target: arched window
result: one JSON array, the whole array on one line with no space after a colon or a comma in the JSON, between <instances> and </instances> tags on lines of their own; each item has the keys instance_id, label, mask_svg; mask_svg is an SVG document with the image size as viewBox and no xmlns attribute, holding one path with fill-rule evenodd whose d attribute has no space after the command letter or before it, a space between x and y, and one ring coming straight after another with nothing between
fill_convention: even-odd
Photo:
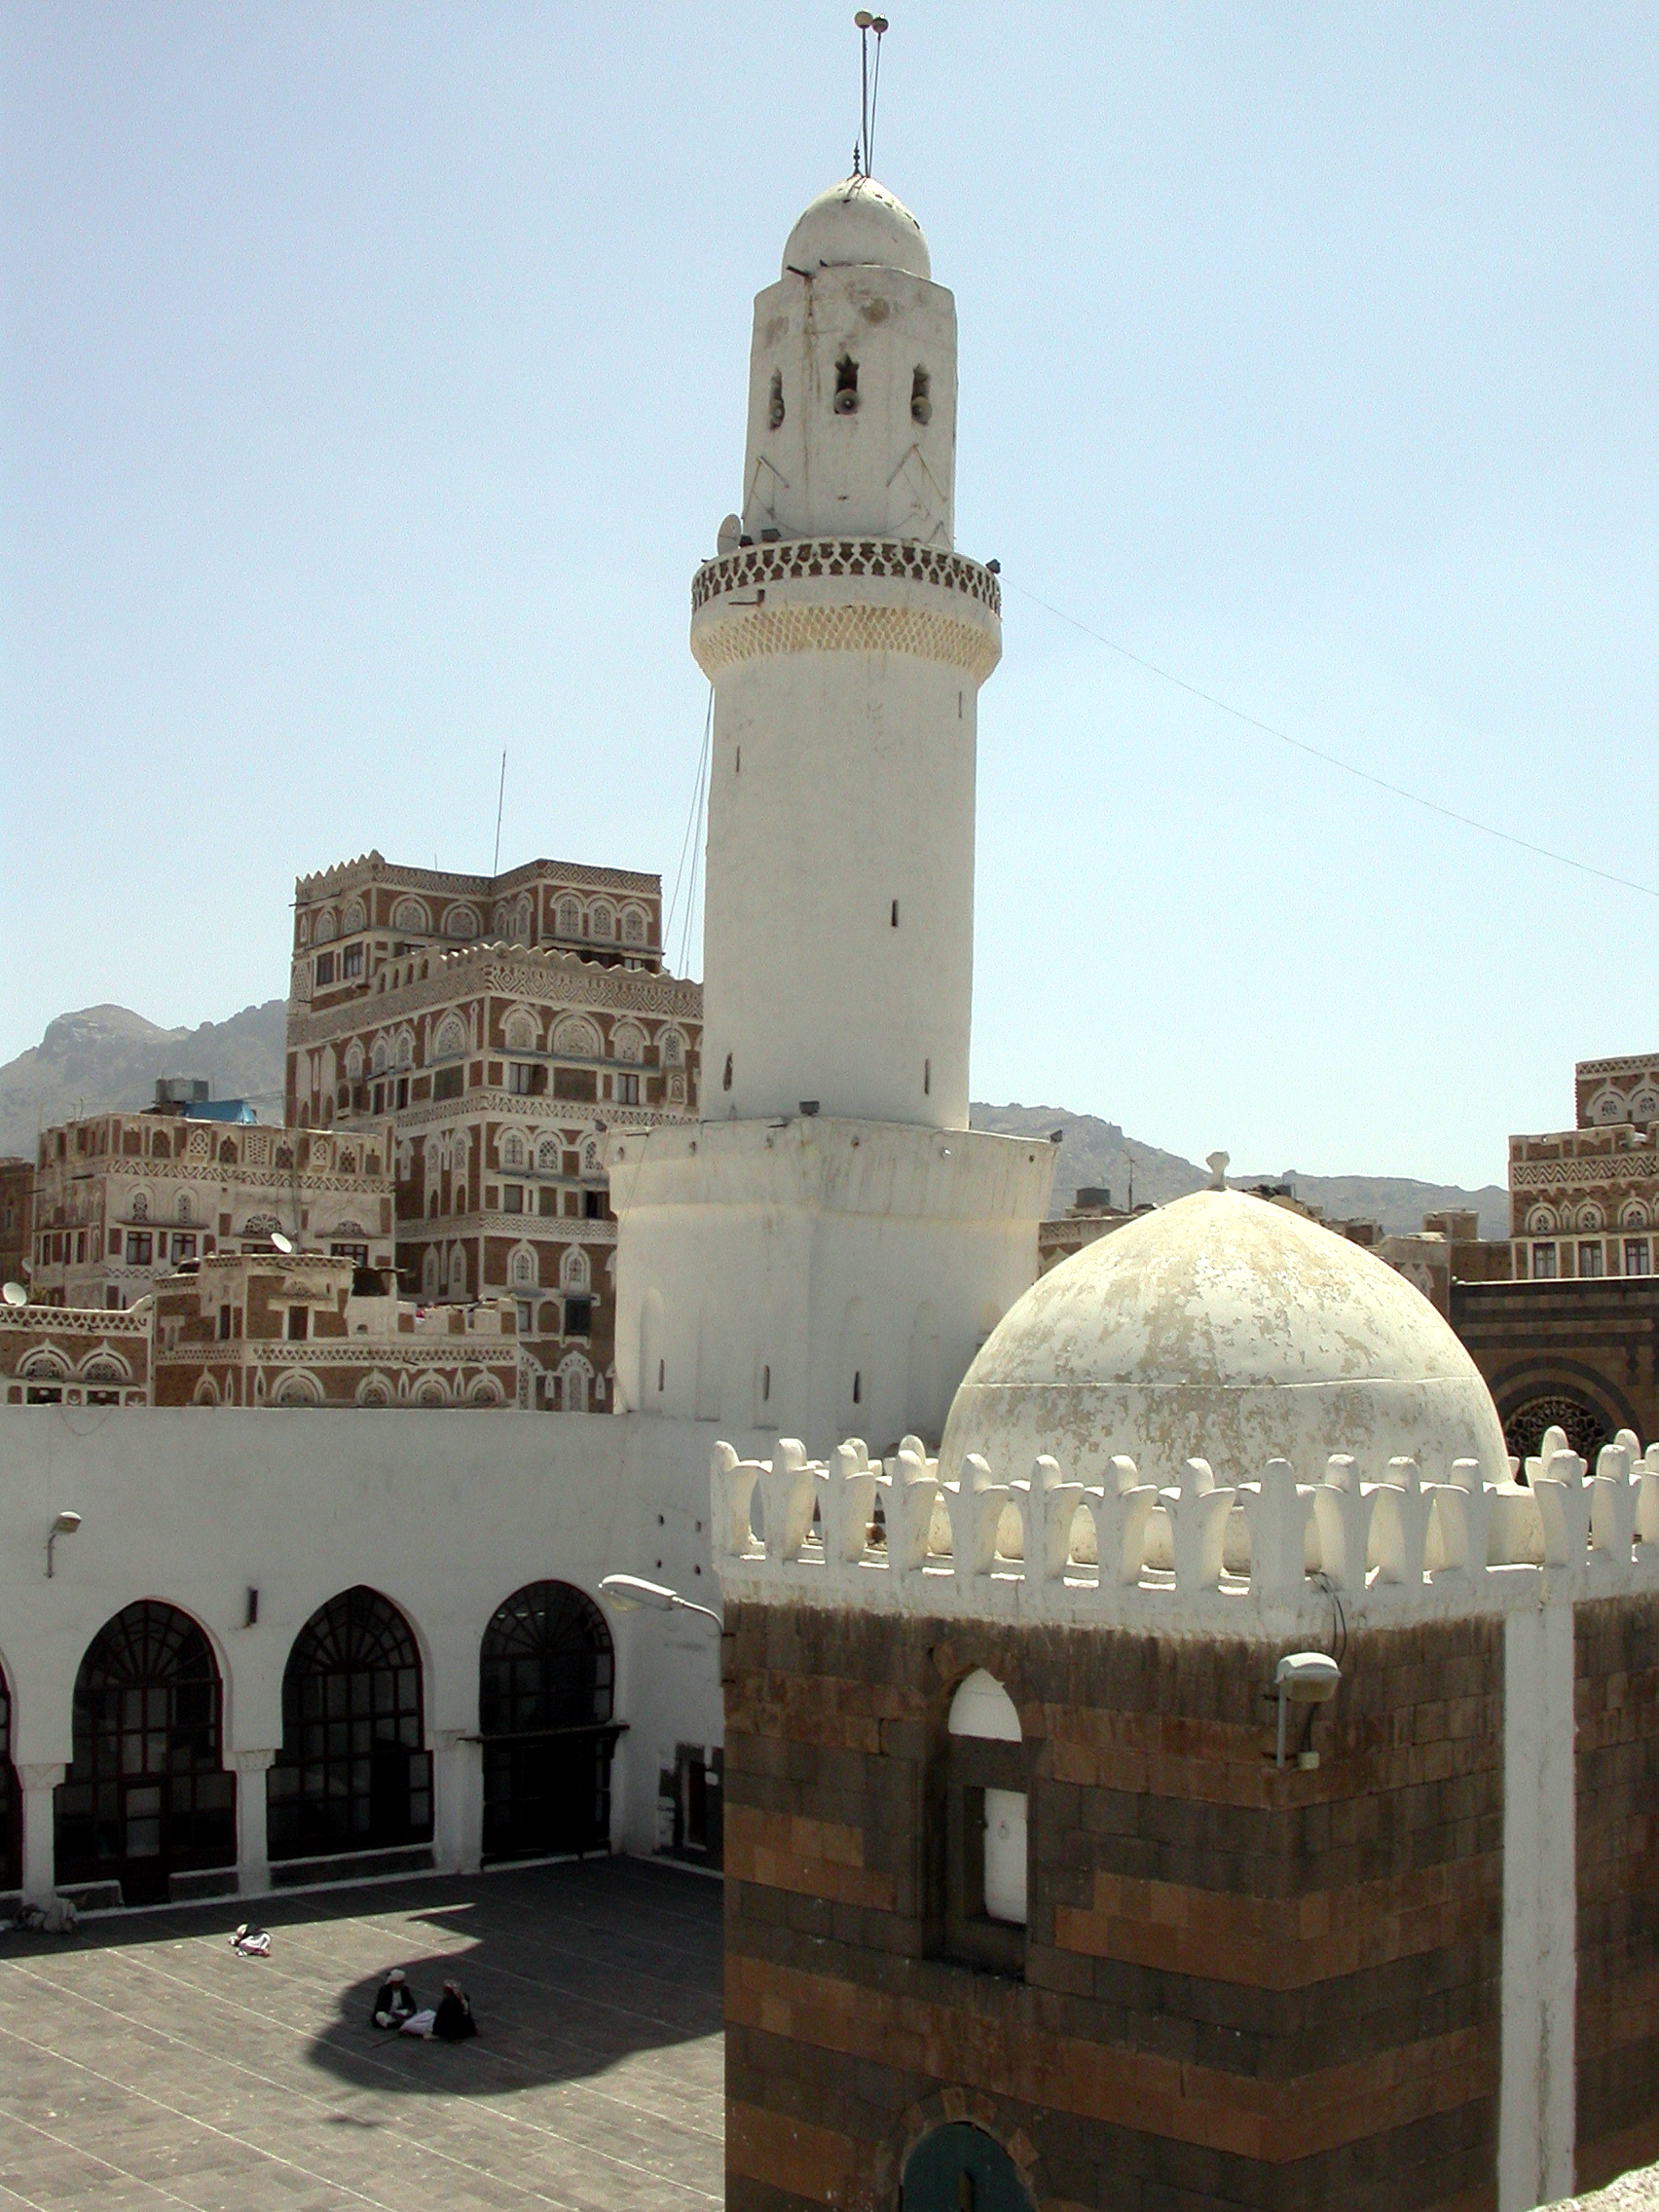
<instances>
[{"instance_id":1,"label":"arched window","mask_svg":"<svg viewBox=\"0 0 1659 2212\"><path fill-rule=\"evenodd\" d=\"M1609 1088L1598 1094L1590 1109L1591 1120L1597 1124L1607 1125L1619 1124L1627 1118L1625 1102L1621 1094Z\"/></svg>"},{"instance_id":2,"label":"arched window","mask_svg":"<svg viewBox=\"0 0 1659 2212\"><path fill-rule=\"evenodd\" d=\"M458 1244L451 1252L449 1274L449 1290L452 1298L464 1298L467 1290L467 1273L464 1248Z\"/></svg>"},{"instance_id":3,"label":"arched window","mask_svg":"<svg viewBox=\"0 0 1659 2212\"><path fill-rule=\"evenodd\" d=\"M366 925L365 910L361 902L354 899L348 905L342 918L341 928L343 934L350 935L363 931Z\"/></svg>"},{"instance_id":4,"label":"arched window","mask_svg":"<svg viewBox=\"0 0 1659 2212\"><path fill-rule=\"evenodd\" d=\"M467 1048L467 1034L464 1022L458 1014L451 1012L442 1018L435 1033L433 1050L435 1057L449 1057L464 1053Z\"/></svg>"},{"instance_id":5,"label":"arched window","mask_svg":"<svg viewBox=\"0 0 1659 2212\"><path fill-rule=\"evenodd\" d=\"M539 1144L536 1157L538 1172L555 1175L559 1170L561 1161L561 1146L556 1138L543 1138Z\"/></svg>"},{"instance_id":6,"label":"arched window","mask_svg":"<svg viewBox=\"0 0 1659 2212\"><path fill-rule=\"evenodd\" d=\"M610 1631L599 1607L583 1593L565 1583L544 1580L521 1588L495 1613L482 1639L480 1662L480 1732L484 1740L484 1857L494 1859L608 1848L609 1832L609 1769L616 1731L612 1723L614 1658Z\"/></svg>"},{"instance_id":7,"label":"arched window","mask_svg":"<svg viewBox=\"0 0 1659 2212\"><path fill-rule=\"evenodd\" d=\"M580 1246L572 1246L566 1249L561 1261L560 1277L562 1287L568 1291L581 1292L588 1289L591 1277L588 1258Z\"/></svg>"},{"instance_id":8,"label":"arched window","mask_svg":"<svg viewBox=\"0 0 1659 2212\"><path fill-rule=\"evenodd\" d=\"M439 1261L436 1249L428 1246L425 1252L423 1265L423 1285L425 1293L429 1298L437 1293L439 1278Z\"/></svg>"},{"instance_id":9,"label":"arched window","mask_svg":"<svg viewBox=\"0 0 1659 2212\"><path fill-rule=\"evenodd\" d=\"M321 1385L315 1377L306 1371L292 1371L282 1377L271 1394L270 1404L275 1407L294 1409L319 1407L325 1402L325 1395Z\"/></svg>"},{"instance_id":10,"label":"arched window","mask_svg":"<svg viewBox=\"0 0 1659 2212\"><path fill-rule=\"evenodd\" d=\"M1593 1202L1586 1202L1578 1208L1576 1219L1576 1228L1583 1232L1597 1232L1604 1228L1604 1215L1601 1207Z\"/></svg>"},{"instance_id":11,"label":"arched window","mask_svg":"<svg viewBox=\"0 0 1659 2212\"><path fill-rule=\"evenodd\" d=\"M661 1034L659 1042L661 1063L665 1067L678 1067L682 1064L684 1053L684 1042L681 1032L673 1028L667 1028Z\"/></svg>"},{"instance_id":12,"label":"arched window","mask_svg":"<svg viewBox=\"0 0 1659 2212\"><path fill-rule=\"evenodd\" d=\"M624 1021L614 1024L611 1039L612 1055L620 1063L637 1065L643 1061L645 1045L644 1033L632 1022Z\"/></svg>"},{"instance_id":13,"label":"arched window","mask_svg":"<svg viewBox=\"0 0 1659 2212\"><path fill-rule=\"evenodd\" d=\"M55 1877L60 1884L116 1880L128 1905L166 1901L172 1873L236 1863L235 1777L221 1770L222 1688L212 1650L202 1629L184 1611L158 1600L141 1600L111 1618L88 1649L77 1676L73 1703L73 1759L67 1778L55 1792Z\"/></svg>"},{"instance_id":14,"label":"arched window","mask_svg":"<svg viewBox=\"0 0 1659 2212\"><path fill-rule=\"evenodd\" d=\"M412 1032L405 1030L399 1034L396 1046L396 1065L401 1070L405 1070L413 1066L415 1053L415 1042Z\"/></svg>"},{"instance_id":15,"label":"arched window","mask_svg":"<svg viewBox=\"0 0 1659 2212\"><path fill-rule=\"evenodd\" d=\"M644 945L646 940L646 919L643 911L634 905L623 910L621 922L621 936L623 943L631 945Z\"/></svg>"},{"instance_id":16,"label":"arched window","mask_svg":"<svg viewBox=\"0 0 1659 2212\"><path fill-rule=\"evenodd\" d=\"M398 902L392 912L391 926L396 931L413 935L423 935L430 932L429 914L423 903L406 897Z\"/></svg>"},{"instance_id":17,"label":"arched window","mask_svg":"<svg viewBox=\"0 0 1659 2212\"><path fill-rule=\"evenodd\" d=\"M474 939L481 935L481 923L479 914L472 906L463 903L451 906L445 916L444 928L446 936L458 940Z\"/></svg>"},{"instance_id":18,"label":"arched window","mask_svg":"<svg viewBox=\"0 0 1659 2212\"><path fill-rule=\"evenodd\" d=\"M528 1010L521 1008L512 1011L506 1017L503 1033L506 1049L513 1051L535 1051L538 1040L538 1027L535 1018Z\"/></svg>"},{"instance_id":19,"label":"arched window","mask_svg":"<svg viewBox=\"0 0 1659 2212\"><path fill-rule=\"evenodd\" d=\"M335 1597L312 1616L292 1646L282 1682L283 1745L268 1774L268 1833L273 1860L392 1848L428 1841L432 1833L431 1762L424 1742L422 1664L413 1635L402 1614L381 1594L360 1584Z\"/></svg>"},{"instance_id":20,"label":"arched window","mask_svg":"<svg viewBox=\"0 0 1659 2212\"><path fill-rule=\"evenodd\" d=\"M582 1173L587 1174L597 1173L600 1168L599 1148L596 1140L590 1138L584 1142L582 1150Z\"/></svg>"},{"instance_id":21,"label":"arched window","mask_svg":"<svg viewBox=\"0 0 1659 2212\"><path fill-rule=\"evenodd\" d=\"M221 1163L234 1164L238 1159L238 1151L234 1140L227 1137L218 1146L218 1158Z\"/></svg>"},{"instance_id":22,"label":"arched window","mask_svg":"<svg viewBox=\"0 0 1659 2212\"><path fill-rule=\"evenodd\" d=\"M12 1762L11 1701L5 1675L0 1674L0 1890L15 1892L21 1887L21 1799L17 1774Z\"/></svg>"},{"instance_id":23,"label":"arched window","mask_svg":"<svg viewBox=\"0 0 1659 2212\"><path fill-rule=\"evenodd\" d=\"M524 1140L516 1131L507 1133L502 1142L501 1155L503 1166L516 1170L524 1168L526 1156Z\"/></svg>"},{"instance_id":24,"label":"arched window","mask_svg":"<svg viewBox=\"0 0 1659 2212\"><path fill-rule=\"evenodd\" d=\"M345 1073L349 1081L355 1082L361 1079L364 1071L365 1061L363 1049L359 1040L353 1040L346 1051L344 1062Z\"/></svg>"},{"instance_id":25,"label":"arched window","mask_svg":"<svg viewBox=\"0 0 1659 2212\"><path fill-rule=\"evenodd\" d=\"M1541 1235L1553 1234L1558 1226L1556 1213L1551 1206L1540 1204L1532 1207L1528 1214L1528 1229L1530 1234Z\"/></svg>"},{"instance_id":26,"label":"arched window","mask_svg":"<svg viewBox=\"0 0 1659 2212\"><path fill-rule=\"evenodd\" d=\"M595 1388L594 1371L588 1360L579 1353L571 1352L562 1361L557 1371L561 1409L570 1413L587 1413Z\"/></svg>"},{"instance_id":27,"label":"arched window","mask_svg":"<svg viewBox=\"0 0 1659 2212\"><path fill-rule=\"evenodd\" d=\"M1659 1119L1659 1090L1649 1087L1642 1087L1630 1098L1628 1110L1631 1119L1634 1123L1645 1124Z\"/></svg>"},{"instance_id":28,"label":"arched window","mask_svg":"<svg viewBox=\"0 0 1659 2212\"><path fill-rule=\"evenodd\" d=\"M313 940L318 943L332 941L337 934L336 918L332 910L326 909L316 916L313 928Z\"/></svg>"},{"instance_id":29,"label":"arched window","mask_svg":"<svg viewBox=\"0 0 1659 2212\"><path fill-rule=\"evenodd\" d=\"M589 923L589 936L598 940L610 940L615 935L615 921L614 910L606 902L596 902L590 910Z\"/></svg>"},{"instance_id":30,"label":"arched window","mask_svg":"<svg viewBox=\"0 0 1659 2212\"><path fill-rule=\"evenodd\" d=\"M515 1288L534 1287L537 1279L536 1256L533 1246L522 1244L513 1251L509 1266L510 1281Z\"/></svg>"},{"instance_id":31,"label":"arched window","mask_svg":"<svg viewBox=\"0 0 1659 2212\"><path fill-rule=\"evenodd\" d=\"M388 1055L387 1041L383 1038L377 1038L372 1049L370 1064L372 1073L377 1076L383 1075L387 1067Z\"/></svg>"},{"instance_id":32,"label":"arched window","mask_svg":"<svg viewBox=\"0 0 1659 2212\"><path fill-rule=\"evenodd\" d=\"M556 933L559 937L571 940L579 939L582 934L580 905L572 899L564 899L559 902L556 918Z\"/></svg>"},{"instance_id":33,"label":"arched window","mask_svg":"<svg viewBox=\"0 0 1659 2212\"><path fill-rule=\"evenodd\" d=\"M1012 1969L1021 1964L1027 1908L1026 1763L1018 1714L1005 1687L982 1668L966 1677L949 1706L945 1799L946 1941L952 1952L976 1963Z\"/></svg>"},{"instance_id":34,"label":"arched window","mask_svg":"<svg viewBox=\"0 0 1659 2212\"><path fill-rule=\"evenodd\" d=\"M132 1193L129 1204L129 1218L135 1221L146 1221L149 1217L149 1195L141 1189Z\"/></svg>"}]
</instances>

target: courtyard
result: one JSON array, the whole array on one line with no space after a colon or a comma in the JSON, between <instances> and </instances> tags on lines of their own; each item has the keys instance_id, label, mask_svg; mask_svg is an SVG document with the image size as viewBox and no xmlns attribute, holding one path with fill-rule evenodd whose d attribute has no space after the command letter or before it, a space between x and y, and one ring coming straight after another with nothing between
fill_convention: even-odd
<instances>
[{"instance_id":1,"label":"courtyard","mask_svg":"<svg viewBox=\"0 0 1659 2212\"><path fill-rule=\"evenodd\" d=\"M345 2209L570 2207L570 2212L694 2212L724 2201L719 1884L690 1872L624 1858L269 1898L258 1920L273 1936L268 1959L242 1959L227 1941L246 1903L95 1917L67 1938L0 1932L0 2209L188 2207L188 2212L319 2212ZM453 1974L472 1997L479 2038L455 2046L381 2034L368 2023L373 1997L387 1969L401 1964L423 2004Z\"/></svg>"}]
</instances>

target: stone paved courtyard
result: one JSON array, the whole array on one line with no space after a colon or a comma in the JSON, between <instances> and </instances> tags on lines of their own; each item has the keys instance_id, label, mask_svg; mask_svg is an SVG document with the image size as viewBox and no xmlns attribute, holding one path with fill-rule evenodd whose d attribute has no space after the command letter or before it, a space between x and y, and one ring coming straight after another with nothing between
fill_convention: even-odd
<instances>
[{"instance_id":1,"label":"stone paved courtyard","mask_svg":"<svg viewBox=\"0 0 1659 2212\"><path fill-rule=\"evenodd\" d=\"M571 2212L697 2212L723 2201L719 1885L688 1872L622 1859L271 1899L259 1915L274 1936L269 1960L243 1961L226 1942L245 1905L93 1918L68 1939L0 1933L0 2209L188 2207L190 2212L334 2212L334 2208L570 2207ZM383 2036L366 2024L374 1990L391 1965L402 1964L424 2003L454 1973L472 1997L481 2036L457 2047Z\"/></svg>"}]
</instances>

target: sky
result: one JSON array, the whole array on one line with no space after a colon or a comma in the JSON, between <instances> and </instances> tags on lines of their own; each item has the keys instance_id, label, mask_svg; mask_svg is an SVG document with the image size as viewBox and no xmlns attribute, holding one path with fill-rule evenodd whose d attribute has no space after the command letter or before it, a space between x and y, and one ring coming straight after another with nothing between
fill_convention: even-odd
<instances>
[{"instance_id":1,"label":"sky","mask_svg":"<svg viewBox=\"0 0 1659 2212\"><path fill-rule=\"evenodd\" d=\"M1006 658L981 696L973 1094L1104 1114L1146 1141L1250 1169L1503 1181L1506 1135L1570 1124L1572 1060L1659 1046L1659 10L1643 6L985 6L894 0L873 167L918 215L961 321L957 545L1003 565ZM858 123L858 39L841 0L690 6L12 4L0 16L0 817L6 829L0 1060L66 1010L106 1001L191 1025L285 992L293 877L360 853L487 870L504 749L503 867L541 855L676 874L693 802L707 691L685 646L690 575L740 495L750 314L800 206L846 170ZM682 887L669 954L700 974L700 927ZM1413 803L1315 756L1324 753L1448 812Z\"/></svg>"}]
</instances>

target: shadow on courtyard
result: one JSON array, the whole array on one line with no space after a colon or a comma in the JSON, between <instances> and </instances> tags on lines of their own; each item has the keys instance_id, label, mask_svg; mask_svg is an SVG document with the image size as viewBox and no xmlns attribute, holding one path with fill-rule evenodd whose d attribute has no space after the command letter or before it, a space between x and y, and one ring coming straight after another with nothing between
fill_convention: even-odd
<instances>
[{"instance_id":1,"label":"shadow on courtyard","mask_svg":"<svg viewBox=\"0 0 1659 2212\"><path fill-rule=\"evenodd\" d=\"M459 1877L442 1877L89 1920L66 1941L75 1948L156 1944L208 1953L212 1989L223 1991L219 1961L231 1964L224 1940L240 1920L254 1917L273 1934L272 1977L303 1986L280 1993L279 2010L327 2021L310 2039L308 2061L352 2086L396 2094L489 2095L596 2076L640 2053L668 2052L718 2036L721 2025L721 1892L719 1883L656 1863L612 1858ZM384 1973L401 1965L421 2004L436 2004L446 1975L456 1977L472 2000L480 2035L456 2046L378 2031L369 2018ZM719 2081L719 2047L683 2053L687 2090ZM14 1936L5 1942L8 1957L58 1950L60 1938ZM235 1962L237 1994L258 1990L266 1963ZM359 1972L371 1948L376 1964Z\"/></svg>"}]
</instances>

